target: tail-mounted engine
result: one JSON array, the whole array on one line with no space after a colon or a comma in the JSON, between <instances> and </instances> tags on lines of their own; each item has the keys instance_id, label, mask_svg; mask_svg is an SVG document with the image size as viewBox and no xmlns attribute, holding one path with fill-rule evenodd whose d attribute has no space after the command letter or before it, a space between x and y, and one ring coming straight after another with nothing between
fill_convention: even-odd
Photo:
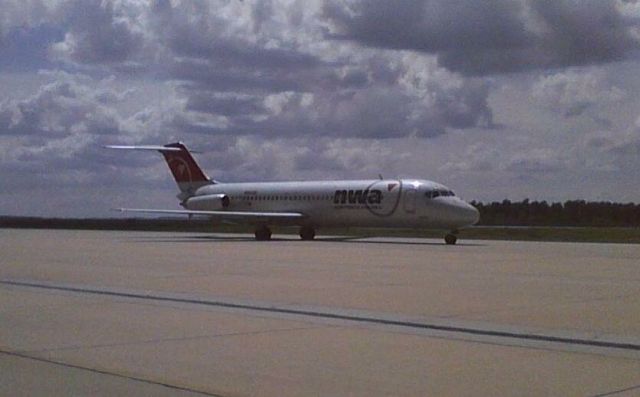
<instances>
[{"instance_id":1,"label":"tail-mounted engine","mask_svg":"<svg viewBox=\"0 0 640 397\"><path fill-rule=\"evenodd\" d=\"M230 198L225 194L212 194L210 195L194 196L186 200L183 205L186 208L192 210L210 210L208 211L222 210L228 208L230 204Z\"/></svg>"}]
</instances>

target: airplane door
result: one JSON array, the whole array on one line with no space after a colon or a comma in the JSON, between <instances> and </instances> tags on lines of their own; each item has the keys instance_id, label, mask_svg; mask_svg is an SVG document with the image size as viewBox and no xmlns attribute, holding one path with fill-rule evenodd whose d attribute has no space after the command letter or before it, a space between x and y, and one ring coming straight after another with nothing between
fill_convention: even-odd
<instances>
[{"instance_id":1,"label":"airplane door","mask_svg":"<svg viewBox=\"0 0 640 397\"><path fill-rule=\"evenodd\" d=\"M411 186L407 186L405 189L404 198L404 206L405 212L410 213L414 213L416 209L416 191L415 187Z\"/></svg>"}]
</instances>

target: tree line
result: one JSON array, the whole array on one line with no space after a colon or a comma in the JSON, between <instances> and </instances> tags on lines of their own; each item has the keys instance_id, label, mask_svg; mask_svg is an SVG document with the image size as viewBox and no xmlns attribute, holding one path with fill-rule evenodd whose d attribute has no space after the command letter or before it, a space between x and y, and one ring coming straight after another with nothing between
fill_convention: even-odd
<instances>
[{"instance_id":1,"label":"tree line","mask_svg":"<svg viewBox=\"0 0 640 397\"><path fill-rule=\"evenodd\" d=\"M485 204L481 202L472 201L471 203L480 211L480 218L479 225L532 226L595 226L636 227L640 226L640 204L628 203L596 202L588 202L584 200L575 200L562 203L549 203L545 201L530 201L527 199L517 202L507 200Z\"/></svg>"}]
</instances>

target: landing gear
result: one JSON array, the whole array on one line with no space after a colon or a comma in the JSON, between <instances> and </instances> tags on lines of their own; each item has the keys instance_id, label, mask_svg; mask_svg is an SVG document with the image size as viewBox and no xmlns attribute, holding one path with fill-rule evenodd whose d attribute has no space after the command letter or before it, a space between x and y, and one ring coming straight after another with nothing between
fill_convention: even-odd
<instances>
[{"instance_id":1,"label":"landing gear","mask_svg":"<svg viewBox=\"0 0 640 397\"><path fill-rule=\"evenodd\" d=\"M300 236L302 240L313 240L315 236L315 230L311 227L310 227L304 226L306 227L301 227L300 232Z\"/></svg>"},{"instance_id":2,"label":"landing gear","mask_svg":"<svg viewBox=\"0 0 640 397\"><path fill-rule=\"evenodd\" d=\"M271 240L272 231L266 226L260 226L255 232L255 239L258 241L266 241Z\"/></svg>"},{"instance_id":3,"label":"landing gear","mask_svg":"<svg viewBox=\"0 0 640 397\"><path fill-rule=\"evenodd\" d=\"M444 238L447 245L455 245L457 240L457 236L454 234L450 233L444 236L446 237Z\"/></svg>"}]
</instances>

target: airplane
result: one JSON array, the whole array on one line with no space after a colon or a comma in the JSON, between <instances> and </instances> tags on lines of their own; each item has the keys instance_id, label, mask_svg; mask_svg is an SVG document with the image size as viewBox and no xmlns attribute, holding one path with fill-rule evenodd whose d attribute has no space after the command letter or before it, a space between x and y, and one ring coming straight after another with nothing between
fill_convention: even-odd
<instances>
[{"instance_id":1,"label":"airplane","mask_svg":"<svg viewBox=\"0 0 640 397\"><path fill-rule=\"evenodd\" d=\"M271 226L280 225L299 227L299 234L302 240L313 240L317 229L325 227L371 227L436 229L446 231L445 244L452 245L457 242L457 230L476 224L480 218L478 210L458 197L445 185L421 179L380 179L238 183L223 183L209 178L198 165L188 149L181 141L164 145L105 145L111 149L157 151L162 154L181 192L177 196L184 210L119 208L124 212L171 214L194 216L198 215L225 222L250 224L255 226L255 239L260 241L271 240Z\"/></svg>"}]
</instances>

